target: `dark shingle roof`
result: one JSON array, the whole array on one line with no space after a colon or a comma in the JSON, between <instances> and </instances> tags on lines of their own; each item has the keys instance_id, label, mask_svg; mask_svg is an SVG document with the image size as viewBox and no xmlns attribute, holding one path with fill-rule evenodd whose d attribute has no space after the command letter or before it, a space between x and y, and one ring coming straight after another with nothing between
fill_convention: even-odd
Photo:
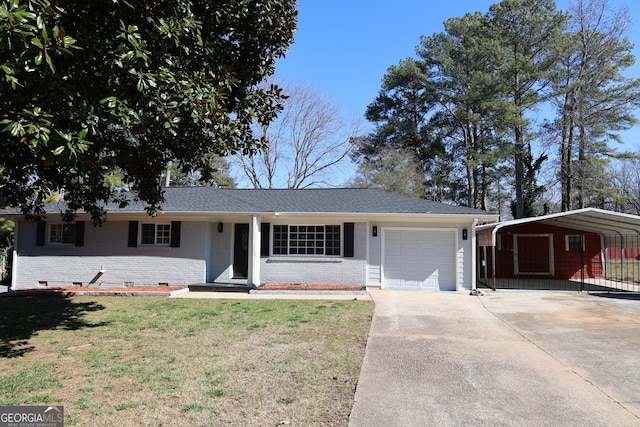
<instances>
[{"instance_id":1,"label":"dark shingle roof","mask_svg":"<svg viewBox=\"0 0 640 427\"><path fill-rule=\"evenodd\" d=\"M162 209L166 213L175 212L264 213L269 212L296 213L395 213L487 215L485 211L435 202L396 194L374 189L327 188L323 189L220 189L205 187L189 187L177 188L166 188L165 199ZM129 206L126 210L131 211L143 210L143 204L137 203Z\"/></svg>"},{"instance_id":2,"label":"dark shingle roof","mask_svg":"<svg viewBox=\"0 0 640 427\"><path fill-rule=\"evenodd\" d=\"M166 213L270 213L274 212L285 213L345 213L394 214L477 215L491 215L485 211L459 206L450 205L373 189L334 188L312 189L220 189L208 187L165 187L165 201L162 206L162 211ZM106 206L109 213L144 212L145 204L141 202L133 202L121 209L114 205ZM58 203L46 206L46 212L59 212L63 209ZM15 213L16 211L5 210L4 213Z\"/></svg>"}]
</instances>

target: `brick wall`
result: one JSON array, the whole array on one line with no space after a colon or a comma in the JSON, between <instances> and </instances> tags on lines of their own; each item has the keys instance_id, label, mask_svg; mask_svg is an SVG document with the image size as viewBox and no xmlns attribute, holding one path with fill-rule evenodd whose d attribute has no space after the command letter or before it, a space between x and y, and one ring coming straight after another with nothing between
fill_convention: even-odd
<instances>
[{"instance_id":1,"label":"brick wall","mask_svg":"<svg viewBox=\"0 0 640 427\"><path fill-rule=\"evenodd\" d=\"M316 284L362 286L366 285L366 260L345 258L309 259L285 257L280 258L271 257L261 259L261 280L263 284Z\"/></svg>"},{"instance_id":2,"label":"brick wall","mask_svg":"<svg viewBox=\"0 0 640 427\"><path fill-rule=\"evenodd\" d=\"M96 280L95 285L123 286L124 284L145 285L164 283L171 285L179 285L204 282L206 273L206 268L204 244L207 236L205 222L183 222L181 228L181 247L127 247L128 221L115 221L106 223L99 227L85 226L84 246L35 246L36 224L21 221L18 226L18 256L16 260L15 290L37 286L39 282L47 282L48 286L72 285L74 281L87 285L101 270L105 271Z\"/></svg>"}]
</instances>

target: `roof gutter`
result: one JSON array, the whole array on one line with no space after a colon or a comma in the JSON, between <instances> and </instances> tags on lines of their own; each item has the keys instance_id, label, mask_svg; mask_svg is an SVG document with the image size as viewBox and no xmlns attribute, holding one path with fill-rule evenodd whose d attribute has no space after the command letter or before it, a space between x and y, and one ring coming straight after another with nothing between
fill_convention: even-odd
<instances>
[{"instance_id":1,"label":"roof gutter","mask_svg":"<svg viewBox=\"0 0 640 427\"><path fill-rule=\"evenodd\" d=\"M155 218L172 217L192 218L196 220L206 220L212 218L240 216L250 217L254 216L278 218L313 218L332 217L361 219L366 218L384 220L402 219L403 221L412 220L422 221L426 219L442 222L457 222L466 218L473 218L473 223L495 221L498 216L493 214L479 215L460 213L447 213L409 212L306 212L260 211L159 211ZM107 212L107 221L111 218L132 218L144 216L150 216L144 211L116 210ZM23 218L23 214L18 212L3 212L0 216L13 221ZM60 212L48 212L44 215L51 217L57 217ZM77 218L86 218L88 214L84 212L77 212Z\"/></svg>"}]
</instances>

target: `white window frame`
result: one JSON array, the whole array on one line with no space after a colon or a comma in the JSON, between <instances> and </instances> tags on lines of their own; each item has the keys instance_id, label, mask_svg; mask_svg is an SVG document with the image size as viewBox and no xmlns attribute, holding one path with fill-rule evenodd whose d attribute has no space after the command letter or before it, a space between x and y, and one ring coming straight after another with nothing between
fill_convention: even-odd
<instances>
[{"instance_id":1,"label":"white window frame","mask_svg":"<svg viewBox=\"0 0 640 427\"><path fill-rule=\"evenodd\" d=\"M48 244L55 246L74 246L76 238L76 223L61 223L53 223L49 224L48 231ZM54 239L54 233L57 236L59 234L60 238L59 242L56 236L56 242ZM65 236L65 226L71 227L67 230L68 234ZM67 237L71 241L65 241L65 237ZM59 228L59 230L53 231Z\"/></svg>"},{"instance_id":2,"label":"white window frame","mask_svg":"<svg viewBox=\"0 0 640 427\"><path fill-rule=\"evenodd\" d=\"M570 235L565 235L565 251L577 252L581 251L584 247L584 235L577 234L574 234ZM571 248L571 246L570 242L571 238L579 238L580 242L580 247L576 249L577 248Z\"/></svg>"},{"instance_id":3,"label":"white window frame","mask_svg":"<svg viewBox=\"0 0 640 427\"><path fill-rule=\"evenodd\" d=\"M343 232L343 228L341 224L274 224L272 230L272 235L270 244L271 248L271 255L278 257L342 257ZM328 231L331 235L332 239L327 239L328 236L327 227L336 227L338 231ZM285 244L276 246L276 244L282 242L281 233L285 233L286 237ZM306 245L303 246L305 253L299 253L301 243ZM333 245L329 249L329 244L336 241L337 237L337 247ZM313 253L306 253L310 248L313 248ZM308 227L314 227L314 230L308 230ZM300 233L306 235L305 237L300 237ZM327 254L328 250L335 253ZM318 226L322 228L322 231L318 230ZM319 243L323 244L320 246L315 246ZM322 237L318 237L321 233Z\"/></svg>"},{"instance_id":4,"label":"white window frame","mask_svg":"<svg viewBox=\"0 0 640 427\"><path fill-rule=\"evenodd\" d=\"M140 235L139 239L141 246L161 246L166 247L170 246L171 240L171 223L142 223L140 229ZM145 228L153 226L153 242L145 241L146 238L145 233Z\"/></svg>"}]
</instances>

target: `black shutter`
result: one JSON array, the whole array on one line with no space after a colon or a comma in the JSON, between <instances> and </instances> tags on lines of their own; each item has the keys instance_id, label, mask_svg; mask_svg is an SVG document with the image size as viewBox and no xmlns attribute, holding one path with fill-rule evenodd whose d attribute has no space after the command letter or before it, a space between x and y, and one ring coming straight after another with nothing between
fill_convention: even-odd
<instances>
[{"instance_id":1,"label":"black shutter","mask_svg":"<svg viewBox=\"0 0 640 427\"><path fill-rule=\"evenodd\" d=\"M84 246L84 238L85 222L83 221L76 221L75 226L75 246Z\"/></svg>"},{"instance_id":2,"label":"black shutter","mask_svg":"<svg viewBox=\"0 0 640 427\"><path fill-rule=\"evenodd\" d=\"M180 247L181 227L181 222L179 221L173 221L171 222L170 239L170 247L174 247L176 248Z\"/></svg>"},{"instance_id":3,"label":"black shutter","mask_svg":"<svg viewBox=\"0 0 640 427\"><path fill-rule=\"evenodd\" d=\"M138 221L129 221L128 240L128 247L137 247L138 237Z\"/></svg>"},{"instance_id":4,"label":"black shutter","mask_svg":"<svg viewBox=\"0 0 640 427\"><path fill-rule=\"evenodd\" d=\"M344 257L354 257L354 223L344 223Z\"/></svg>"},{"instance_id":5,"label":"black shutter","mask_svg":"<svg viewBox=\"0 0 640 427\"><path fill-rule=\"evenodd\" d=\"M270 223L261 223L261 240L260 257L268 257L269 255L270 230Z\"/></svg>"},{"instance_id":6,"label":"black shutter","mask_svg":"<svg viewBox=\"0 0 640 427\"><path fill-rule=\"evenodd\" d=\"M36 238L36 246L44 246L45 242L46 228L46 221L39 221L38 223L37 221Z\"/></svg>"}]
</instances>

